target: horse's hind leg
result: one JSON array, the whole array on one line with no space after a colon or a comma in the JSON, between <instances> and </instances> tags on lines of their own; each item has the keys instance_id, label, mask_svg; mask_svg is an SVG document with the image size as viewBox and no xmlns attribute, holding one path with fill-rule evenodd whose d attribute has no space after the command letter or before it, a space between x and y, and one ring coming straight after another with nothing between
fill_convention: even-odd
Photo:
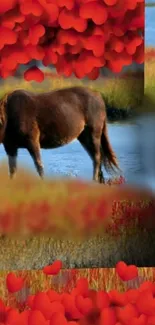
<instances>
[{"instance_id":1,"label":"horse's hind leg","mask_svg":"<svg viewBox=\"0 0 155 325\"><path fill-rule=\"evenodd\" d=\"M93 180L104 183L104 178L101 167L101 132L99 131L97 131L87 126L78 138L78 139L81 144L85 149L91 158L93 162Z\"/></svg>"},{"instance_id":2,"label":"horse's hind leg","mask_svg":"<svg viewBox=\"0 0 155 325\"><path fill-rule=\"evenodd\" d=\"M99 178L99 182L101 183L105 183L104 175L103 174L101 166L100 165Z\"/></svg>"},{"instance_id":3,"label":"horse's hind leg","mask_svg":"<svg viewBox=\"0 0 155 325\"><path fill-rule=\"evenodd\" d=\"M40 150L39 135L39 131L35 133L35 135L30 138L27 143L27 149L33 160L37 171L40 177L43 178L44 174L44 170L42 162Z\"/></svg>"}]
</instances>

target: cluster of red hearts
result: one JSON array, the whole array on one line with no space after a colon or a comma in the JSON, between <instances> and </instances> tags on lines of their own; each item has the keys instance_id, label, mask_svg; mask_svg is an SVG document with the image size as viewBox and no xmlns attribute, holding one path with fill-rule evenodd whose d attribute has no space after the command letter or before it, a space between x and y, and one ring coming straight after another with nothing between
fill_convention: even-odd
<instances>
[{"instance_id":1,"label":"cluster of red hearts","mask_svg":"<svg viewBox=\"0 0 155 325\"><path fill-rule=\"evenodd\" d=\"M5 306L4 302L0 299L0 309L1 325L75 325L130 325L155 325L155 301L154 297L155 293L155 283L148 281L143 282L137 289L129 289L125 292L121 293L116 290L112 290L108 292L101 290L97 291L89 288L88 280L85 278L80 278L70 293L59 293L51 289L50 289L45 292L38 292L34 295L30 295L26 298L25 307L21 312L12 308L9 306ZM128 281L134 279L138 279L138 270L136 266L132 265L127 265L122 261L117 263L116 268L117 275L124 281ZM6 279L6 283L8 291L13 294L22 290L24 286L24 282L23 278L17 276L13 273L9 273ZM57 260L51 265L44 267L43 271L46 276L53 276L58 274L62 267L62 262Z\"/></svg>"},{"instance_id":2,"label":"cluster of red hearts","mask_svg":"<svg viewBox=\"0 0 155 325\"><path fill-rule=\"evenodd\" d=\"M144 29L144 0L7 0L0 2L0 76L3 78L14 75L20 64L28 64L34 59L40 61L46 66L51 64L55 66L58 73L68 77L73 74L78 78L88 77L93 80L98 78L101 67L106 67L110 69L114 72L120 72L125 65L130 65L132 62L143 63L144 45L143 39ZM32 67L25 72L24 76L27 81L34 80L41 82L44 78L44 73L36 67Z\"/></svg>"}]
</instances>

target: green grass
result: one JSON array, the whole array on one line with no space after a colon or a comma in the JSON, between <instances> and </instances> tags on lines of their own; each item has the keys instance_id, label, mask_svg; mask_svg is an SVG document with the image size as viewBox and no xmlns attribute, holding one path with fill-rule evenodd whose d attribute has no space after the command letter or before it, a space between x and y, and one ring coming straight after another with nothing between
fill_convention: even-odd
<instances>
[{"instance_id":1,"label":"green grass","mask_svg":"<svg viewBox=\"0 0 155 325\"><path fill-rule=\"evenodd\" d=\"M62 77L58 77L53 79L48 77L40 84L33 82L27 82L22 79L16 78L9 78L1 82L0 89L0 99L6 93L16 89L22 88L28 90L39 92L49 91L54 89L68 87L75 85L86 86L96 90L100 91L104 98L108 107L111 107L117 109L125 109L125 110L137 108L141 103L142 96L143 90L143 78L138 78L129 74L130 75L123 78L118 77L110 78L100 78L95 81L83 81L73 78L66 79Z\"/></svg>"},{"instance_id":2,"label":"green grass","mask_svg":"<svg viewBox=\"0 0 155 325\"><path fill-rule=\"evenodd\" d=\"M145 3L145 7L155 7L155 3Z\"/></svg>"},{"instance_id":3,"label":"green grass","mask_svg":"<svg viewBox=\"0 0 155 325\"><path fill-rule=\"evenodd\" d=\"M145 81L144 85L145 93L143 104L141 108L141 111L146 112L155 112L155 48L151 48L149 47L145 49Z\"/></svg>"}]
</instances>

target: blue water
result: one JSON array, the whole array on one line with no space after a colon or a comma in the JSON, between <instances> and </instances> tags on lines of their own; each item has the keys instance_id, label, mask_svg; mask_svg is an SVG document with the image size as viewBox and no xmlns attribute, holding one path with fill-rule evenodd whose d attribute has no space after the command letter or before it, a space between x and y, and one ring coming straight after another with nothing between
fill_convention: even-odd
<instances>
[{"instance_id":1,"label":"blue water","mask_svg":"<svg viewBox=\"0 0 155 325\"><path fill-rule=\"evenodd\" d=\"M155 46L155 7L146 7L145 10L145 45L148 46ZM147 2L151 3L155 3L155 1L154 0L150 0Z\"/></svg>"},{"instance_id":2,"label":"blue water","mask_svg":"<svg viewBox=\"0 0 155 325\"><path fill-rule=\"evenodd\" d=\"M49 177L49 176L53 177L76 177L81 178L87 180L91 180L93 171L92 167L92 163L89 157L77 140L67 145L58 149L46 150L42 150L42 157L45 169L45 175ZM113 123L108 125L109 135L110 141L112 146L115 151L120 163L120 166L126 179L129 180L135 178L139 174L140 170L139 154L137 145L136 136L136 125L129 123ZM35 169L31 158L26 150L19 150L18 165L23 166L32 170L35 172ZM3 147L1 144L0 149L0 162L7 158ZM106 172L105 174L106 178L107 176Z\"/></svg>"}]
</instances>

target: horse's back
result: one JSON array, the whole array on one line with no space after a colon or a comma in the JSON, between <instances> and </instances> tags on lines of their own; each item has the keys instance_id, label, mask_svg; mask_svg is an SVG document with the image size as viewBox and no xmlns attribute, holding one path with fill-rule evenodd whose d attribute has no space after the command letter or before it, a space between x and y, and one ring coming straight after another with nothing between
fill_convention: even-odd
<instances>
[{"instance_id":1,"label":"horse's back","mask_svg":"<svg viewBox=\"0 0 155 325\"><path fill-rule=\"evenodd\" d=\"M13 132L18 137L32 134L33 127L37 125L40 135L40 144L42 148L54 148L70 142L78 137L84 129L86 124L91 126L95 123L99 123L104 113L104 106L100 95L85 87L69 87L71 88L60 89L45 93L35 94L31 92L23 90L16 90L10 94L9 94L7 103L8 127L10 135Z\"/></svg>"},{"instance_id":2,"label":"horse's back","mask_svg":"<svg viewBox=\"0 0 155 325\"><path fill-rule=\"evenodd\" d=\"M90 89L85 87L76 86L74 87L66 88L55 90L49 92L36 94L29 91L22 90L16 90L9 94L8 99L8 106L9 114L14 113L22 115L26 113L27 117L36 115L42 117L48 115L49 120L49 114L61 114L67 116L69 113L69 116L74 115L77 113L78 115L92 113L97 113L97 111L104 108L103 101L100 94Z\"/></svg>"}]
</instances>

